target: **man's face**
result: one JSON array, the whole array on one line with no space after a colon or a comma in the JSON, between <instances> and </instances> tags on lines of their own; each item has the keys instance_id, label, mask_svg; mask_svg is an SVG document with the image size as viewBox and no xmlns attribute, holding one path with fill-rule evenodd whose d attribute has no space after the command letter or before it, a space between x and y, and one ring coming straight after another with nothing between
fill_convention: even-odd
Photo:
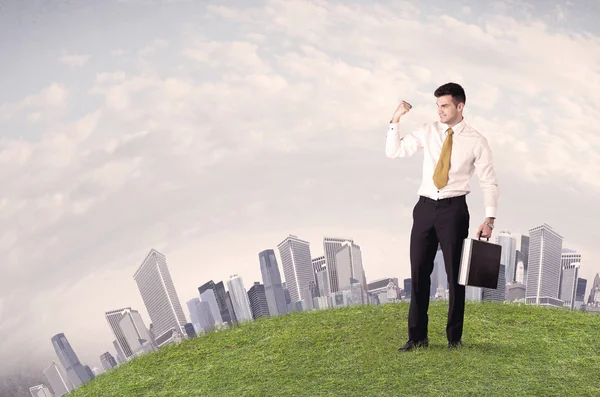
<instances>
[{"instance_id":1,"label":"man's face","mask_svg":"<svg viewBox=\"0 0 600 397\"><path fill-rule=\"evenodd\" d=\"M440 118L440 122L447 124L455 122L460 119L463 105L461 102L458 107L453 103L451 95L445 95L437 98L438 113Z\"/></svg>"}]
</instances>

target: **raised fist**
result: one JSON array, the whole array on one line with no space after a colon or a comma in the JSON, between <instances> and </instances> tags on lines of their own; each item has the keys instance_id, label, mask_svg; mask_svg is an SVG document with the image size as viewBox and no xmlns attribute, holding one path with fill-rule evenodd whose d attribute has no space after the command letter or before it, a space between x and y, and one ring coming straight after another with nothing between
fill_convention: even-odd
<instances>
[{"instance_id":1,"label":"raised fist","mask_svg":"<svg viewBox=\"0 0 600 397\"><path fill-rule=\"evenodd\" d=\"M398 122L400 118L401 117L408 112L409 112L412 107L409 103L403 100L400 104L395 111L393 116L392 118L392 122Z\"/></svg>"}]
</instances>

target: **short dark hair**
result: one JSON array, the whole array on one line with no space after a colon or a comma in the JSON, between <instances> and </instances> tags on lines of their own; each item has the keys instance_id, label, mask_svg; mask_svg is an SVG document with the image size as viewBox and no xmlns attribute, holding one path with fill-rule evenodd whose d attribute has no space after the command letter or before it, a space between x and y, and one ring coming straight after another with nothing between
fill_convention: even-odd
<instances>
[{"instance_id":1,"label":"short dark hair","mask_svg":"<svg viewBox=\"0 0 600 397\"><path fill-rule=\"evenodd\" d=\"M447 95L451 95L453 102L456 107L460 103L466 104L466 95L464 89L460 85L456 83L451 82L440 86L435 90L434 94L436 98Z\"/></svg>"}]
</instances>

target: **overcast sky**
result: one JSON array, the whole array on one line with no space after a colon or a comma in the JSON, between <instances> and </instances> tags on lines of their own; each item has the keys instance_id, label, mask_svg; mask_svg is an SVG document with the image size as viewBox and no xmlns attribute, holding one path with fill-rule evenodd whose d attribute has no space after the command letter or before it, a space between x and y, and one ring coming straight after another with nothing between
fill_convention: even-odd
<instances>
[{"instance_id":1,"label":"overcast sky","mask_svg":"<svg viewBox=\"0 0 600 397\"><path fill-rule=\"evenodd\" d=\"M323 255L323 236L353 238L362 250L367 279L409 276L408 241L421 170L422 156L392 160L385 157L385 136L391 115L402 98L414 106L400 125L404 134L423 122L437 120L433 90L450 80L462 84L467 93L466 120L486 136L493 151L501 194L495 235L502 230L527 234L529 229L546 222L564 237L564 245L583 254L581 274L590 284L600 268L598 200L600 192L600 112L598 105L600 66L599 12L595 1L491 2L437 1L270 1L257 3L130 0L94 2L12 0L0 5L0 212L0 251L3 256L0 281L0 372L27 362L41 369L56 358L49 338L64 331L83 363L100 367L99 354L112 349L113 338L103 312L129 306L140 311L147 325L151 323L132 276L152 247L164 253L188 320L186 301L198 295L197 287L211 279L217 282L239 273L247 289L260 278L258 252L275 246L291 233L310 242L312 257ZM472 236L484 218L482 194L475 176L469 201Z\"/></svg>"}]
</instances>

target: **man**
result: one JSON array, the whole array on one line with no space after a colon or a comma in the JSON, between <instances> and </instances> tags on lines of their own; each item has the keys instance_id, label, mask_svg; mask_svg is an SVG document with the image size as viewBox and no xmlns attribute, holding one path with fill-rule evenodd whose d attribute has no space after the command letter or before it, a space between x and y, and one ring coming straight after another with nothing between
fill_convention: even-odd
<instances>
[{"instance_id":1,"label":"man","mask_svg":"<svg viewBox=\"0 0 600 397\"><path fill-rule=\"evenodd\" d=\"M435 90L434 95L437 99L439 121L425 124L412 132L400 137L398 130L399 121L413 107L403 100L393 115L386 138L386 157L391 158L411 156L420 152L424 153L422 182L418 191L419 199L413 210L413 223L410 240L410 253L412 289L408 321L408 342L398 350L402 352L428 346L428 314L430 286L430 278L433 268L438 242L442 250L449 286L449 306L446 330L449 349L462 346L465 297L465 287L457 283L463 242L468 236L470 216L465 196L470 192L469 183L474 171L478 175L483 193L486 218L476 233L482 237L491 237L495 219L499 192L492 160L492 154L486 139L463 119L463 110L466 103L466 96L462 87L455 83L446 83Z\"/></svg>"}]
</instances>

